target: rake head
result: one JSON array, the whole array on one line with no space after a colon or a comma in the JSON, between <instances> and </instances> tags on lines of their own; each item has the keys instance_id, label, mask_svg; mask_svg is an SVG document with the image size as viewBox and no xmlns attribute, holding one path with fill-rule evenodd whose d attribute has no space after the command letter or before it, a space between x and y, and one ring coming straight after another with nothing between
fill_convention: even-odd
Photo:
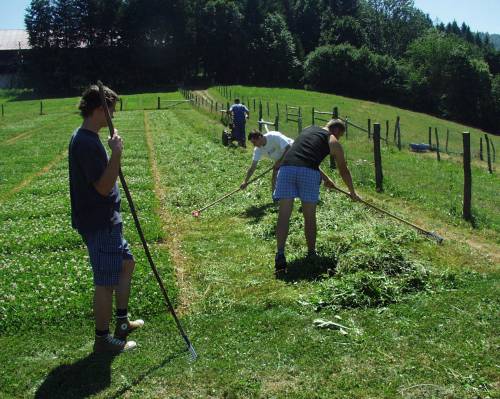
<instances>
[{"instance_id":1,"label":"rake head","mask_svg":"<svg viewBox=\"0 0 500 399\"><path fill-rule=\"evenodd\" d=\"M438 244L442 244L444 240L445 239L436 233L437 232L432 231L430 232L428 232L427 235L431 238L435 240Z\"/></svg>"},{"instance_id":2,"label":"rake head","mask_svg":"<svg viewBox=\"0 0 500 399\"><path fill-rule=\"evenodd\" d=\"M200 211L196 210L195 210L191 212L192 216L198 218L200 215Z\"/></svg>"},{"instance_id":3,"label":"rake head","mask_svg":"<svg viewBox=\"0 0 500 399\"><path fill-rule=\"evenodd\" d=\"M191 361L195 361L196 360L198 356L193 346L192 345L191 343L188 347L188 350L191 356Z\"/></svg>"}]
</instances>

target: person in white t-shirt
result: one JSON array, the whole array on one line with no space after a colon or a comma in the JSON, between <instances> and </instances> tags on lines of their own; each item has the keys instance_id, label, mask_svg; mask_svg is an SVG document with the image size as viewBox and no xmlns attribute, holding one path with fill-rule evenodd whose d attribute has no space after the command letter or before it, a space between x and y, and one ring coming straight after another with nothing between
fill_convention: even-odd
<instances>
[{"instance_id":1,"label":"person in white t-shirt","mask_svg":"<svg viewBox=\"0 0 500 399\"><path fill-rule=\"evenodd\" d=\"M275 161L274 166L271 183L272 183L272 192L274 192L276 181L276 177L282 160L287 152L293 144L294 140L277 131L271 131L265 134L255 130L248 134L248 140L251 141L255 148L254 149L252 163L248 170L244 181L239 187L244 190L247 186L250 179L257 167L259 160L264 156L269 158Z\"/></svg>"}]
</instances>

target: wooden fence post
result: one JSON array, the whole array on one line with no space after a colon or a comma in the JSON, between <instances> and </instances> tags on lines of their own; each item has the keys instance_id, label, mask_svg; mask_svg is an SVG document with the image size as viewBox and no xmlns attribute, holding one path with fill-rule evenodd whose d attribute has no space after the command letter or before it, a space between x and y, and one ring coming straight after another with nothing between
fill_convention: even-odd
<instances>
[{"instance_id":1,"label":"wooden fence post","mask_svg":"<svg viewBox=\"0 0 500 399\"><path fill-rule=\"evenodd\" d=\"M445 149L445 151L448 155L448 151L449 135L449 129L447 129L446 142Z\"/></svg>"},{"instance_id":2,"label":"wooden fence post","mask_svg":"<svg viewBox=\"0 0 500 399\"><path fill-rule=\"evenodd\" d=\"M468 221L472 221L471 203L472 189L471 159L470 146L470 132L463 132L463 159L464 181L464 187L463 210L463 218Z\"/></svg>"},{"instance_id":3,"label":"wooden fence post","mask_svg":"<svg viewBox=\"0 0 500 399\"><path fill-rule=\"evenodd\" d=\"M286 121L288 124L288 108L287 104L285 104L286 117Z\"/></svg>"},{"instance_id":4,"label":"wooden fence post","mask_svg":"<svg viewBox=\"0 0 500 399\"><path fill-rule=\"evenodd\" d=\"M376 185L376 192L383 192L383 183L382 162L381 158L380 137L380 123L375 123L374 126L373 136L374 148L375 175Z\"/></svg>"},{"instance_id":5,"label":"wooden fence post","mask_svg":"<svg viewBox=\"0 0 500 399\"><path fill-rule=\"evenodd\" d=\"M279 108L279 104L277 102L276 105L276 115L279 116L280 112Z\"/></svg>"},{"instance_id":6,"label":"wooden fence post","mask_svg":"<svg viewBox=\"0 0 500 399\"><path fill-rule=\"evenodd\" d=\"M120 111L124 110L123 109L123 102L121 98L120 99Z\"/></svg>"},{"instance_id":7,"label":"wooden fence post","mask_svg":"<svg viewBox=\"0 0 500 399\"><path fill-rule=\"evenodd\" d=\"M312 125L316 124L315 123L315 109L316 108L312 107ZM2 106L3 108L3 105Z\"/></svg>"},{"instance_id":8,"label":"wooden fence post","mask_svg":"<svg viewBox=\"0 0 500 399\"><path fill-rule=\"evenodd\" d=\"M439 139L438 134L438 130L439 129L435 128L435 132L436 148L437 160L439 161L441 160L440 156Z\"/></svg>"},{"instance_id":9,"label":"wooden fence post","mask_svg":"<svg viewBox=\"0 0 500 399\"><path fill-rule=\"evenodd\" d=\"M276 115L275 118L275 130L278 131L279 131L279 115Z\"/></svg>"},{"instance_id":10,"label":"wooden fence post","mask_svg":"<svg viewBox=\"0 0 500 399\"><path fill-rule=\"evenodd\" d=\"M40 101L40 115L43 115L43 103L44 102Z\"/></svg>"},{"instance_id":11,"label":"wooden fence post","mask_svg":"<svg viewBox=\"0 0 500 399\"><path fill-rule=\"evenodd\" d=\"M398 116L397 121L397 140L398 150L402 151L401 150L402 148L401 139L400 121L399 117Z\"/></svg>"},{"instance_id":12,"label":"wooden fence post","mask_svg":"<svg viewBox=\"0 0 500 399\"><path fill-rule=\"evenodd\" d=\"M371 137L371 120L372 119L368 118L367 127L368 135L368 139L372 138Z\"/></svg>"},{"instance_id":13,"label":"wooden fence post","mask_svg":"<svg viewBox=\"0 0 500 399\"><path fill-rule=\"evenodd\" d=\"M432 149L432 127L429 127L428 134L428 143L430 148Z\"/></svg>"},{"instance_id":14,"label":"wooden fence post","mask_svg":"<svg viewBox=\"0 0 500 399\"><path fill-rule=\"evenodd\" d=\"M397 131L399 124L399 117L398 115L396 121L394 131L393 143L396 144L397 142Z\"/></svg>"},{"instance_id":15,"label":"wooden fence post","mask_svg":"<svg viewBox=\"0 0 500 399\"><path fill-rule=\"evenodd\" d=\"M158 110L161 108L160 101L160 97L158 96L157 102L158 102L157 106Z\"/></svg>"},{"instance_id":16,"label":"wooden fence post","mask_svg":"<svg viewBox=\"0 0 500 399\"><path fill-rule=\"evenodd\" d=\"M385 137L386 145L388 145L389 128L389 120L386 120L386 133Z\"/></svg>"},{"instance_id":17,"label":"wooden fence post","mask_svg":"<svg viewBox=\"0 0 500 399\"><path fill-rule=\"evenodd\" d=\"M495 148L493 142L493 140L490 140L490 143L492 151L493 156L492 159L494 163L496 160L496 153Z\"/></svg>"},{"instance_id":18,"label":"wooden fence post","mask_svg":"<svg viewBox=\"0 0 500 399\"><path fill-rule=\"evenodd\" d=\"M270 115L270 110L269 101L266 102L267 106L267 116L269 119Z\"/></svg>"},{"instance_id":19,"label":"wooden fence post","mask_svg":"<svg viewBox=\"0 0 500 399\"><path fill-rule=\"evenodd\" d=\"M491 159L490 144L490 140L487 134L485 134L485 140L487 152L487 156L488 170L491 175L493 173L492 168Z\"/></svg>"},{"instance_id":20,"label":"wooden fence post","mask_svg":"<svg viewBox=\"0 0 500 399\"><path fill-rule=\"evenodd\" d=\"M333 109L333 117L334 119L338 119L338 115L339 115L338 111L338 107L336 105Z\"/></svg>"},{"instance_id":21,"label":"wooden fence post","mask_svg":"<svg viewBox=\"0 0 500 399\"><path fill-rule=\"evenodd\" d=\"M253 109L255 113L256 110L256 101L254 97L253 102Z\"/></svg>"},{"instance_id":22,"label":"wooden fence post","mask_svg":"<svg viewBox=\"0 0 500 399\"><path fill-rule=\"evenodd\" d=\"M259 101L259 121L263 119L263 114L262 103L263 102Z\"/></svg>"},{"instance_id":23,"label":"wooden fence post","mask_svg":"<svg viewBox=\"0 0 500 399\"><path fill-rule=\"evenodd\" d=\"M484 138L480 137L480 144L479 157L481 161L485 160L483 158L483 139Z\"/></svg>"}]
</instances>

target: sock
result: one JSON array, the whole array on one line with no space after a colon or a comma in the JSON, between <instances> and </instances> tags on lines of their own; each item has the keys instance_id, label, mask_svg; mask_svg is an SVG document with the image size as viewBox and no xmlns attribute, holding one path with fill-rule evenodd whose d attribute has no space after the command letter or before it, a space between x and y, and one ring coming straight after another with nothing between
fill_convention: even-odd
<instances>
[{"instance_id":1,"label":"sock","mask_svg":"<svg viewBox=\"0 0 500 399\"><path fill-rule=\"evenodd\" d=\"M95 333L96 337L104 337L108 335L109 335L109 329L103 330L101 330L95 329Z\"/></svg>"},{"instance_id":2,"label":"sock","mask_svg":"<svg viewBox=\"0 0 500 399\"><path fill-rule=\"evenodd\" d=\"M127 308L123 309L116 309L116 318L127 318Z\"/></svg>"}]
</instances>

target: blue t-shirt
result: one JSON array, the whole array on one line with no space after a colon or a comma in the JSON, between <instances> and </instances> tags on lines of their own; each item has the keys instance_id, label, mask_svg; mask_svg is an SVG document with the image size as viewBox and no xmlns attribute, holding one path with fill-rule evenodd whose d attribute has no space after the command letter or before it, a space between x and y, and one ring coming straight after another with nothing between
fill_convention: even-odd
<instances>
[{"instance_id":1,"label":"blue t-shirt","mask_svg":"<svg viewBox=\"0 0 500 399\"><path fill-rule=\"evenodd\" d=\"M80 128L71 137L68 154L72 226L82 234L98 231L122 222L120 211L120 195L117 182L106 197L97 192L94 185L101 177L108 164L108 156L97 134L86 129Z\"/></svg>"},{"instance_id":2,"label":"blue t-shirt","mask_svg":"<svg viewBox=\"0 0 500 399\"><path fill-rule=\"evenodd\" d=\"M230 112L234 113L233 114L233 118L234 122L238 123L242 123L246 122L245 113L249 113L248 109L245 105L241 104L233 104L230 108Z\"/></svg>"}]
</instances>

